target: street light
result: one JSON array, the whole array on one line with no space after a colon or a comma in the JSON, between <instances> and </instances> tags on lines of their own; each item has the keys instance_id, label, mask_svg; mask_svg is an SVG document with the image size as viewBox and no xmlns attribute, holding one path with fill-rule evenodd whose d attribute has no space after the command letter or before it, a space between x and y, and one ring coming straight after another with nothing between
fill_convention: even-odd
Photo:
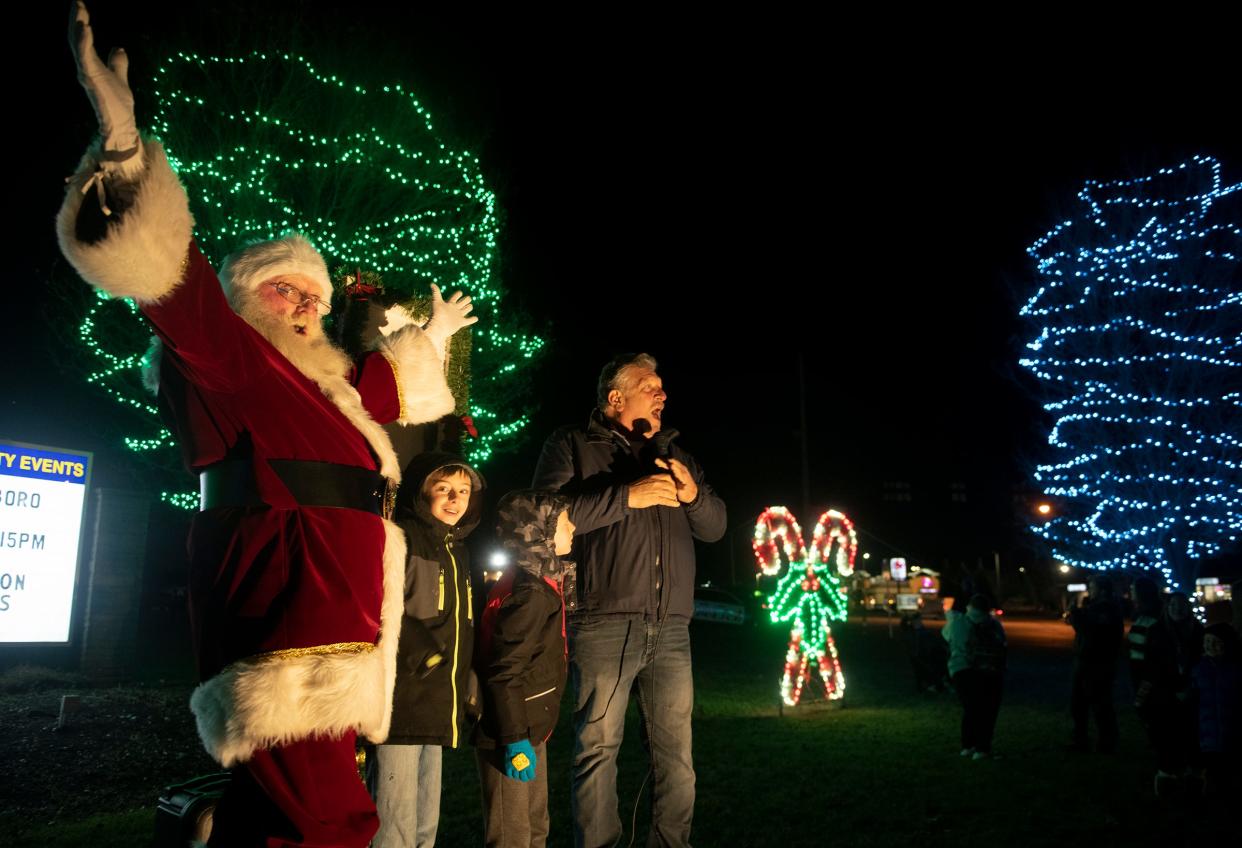
<instances>
[{"instance_id":1,"label":"street light","mask_svg":"<svg viewBox=\"0 0 1242 848\"><path fill-rule=\"evenodd\" d=\"M1049 515L1051 513L1052 509L1050 504L1046 502L1042 502L1037 505L1036 510L1040 515L1045 516Z\"/></svg>"},{"instance_id":2,"label":"street light","mask_svg":"<svg viewBox=\"0 0 1242 848\"><path fill-rule=\"evenodd\" d=\"M1063 563L1059 566L1059 570L1063 573L1069 573L1071 569L1069 565Z\"/></svg>"}]
</instances>

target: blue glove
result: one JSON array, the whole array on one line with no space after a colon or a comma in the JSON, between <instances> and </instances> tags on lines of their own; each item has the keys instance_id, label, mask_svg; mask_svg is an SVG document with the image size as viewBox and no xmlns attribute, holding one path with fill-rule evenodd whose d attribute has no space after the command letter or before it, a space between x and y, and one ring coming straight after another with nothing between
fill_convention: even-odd
<instances>
[{"instance_id":1,"label":"blue glove","mask_svg":"<svg viewBox=\"0 0 1242 848\"><path fill-rule=\"evenodd\" d=\"M505 745L504 757L504 769L507 777L522 782L527 782L534 779L536 775L536 754L528 738Z\"/></svg>"}]
</instances>

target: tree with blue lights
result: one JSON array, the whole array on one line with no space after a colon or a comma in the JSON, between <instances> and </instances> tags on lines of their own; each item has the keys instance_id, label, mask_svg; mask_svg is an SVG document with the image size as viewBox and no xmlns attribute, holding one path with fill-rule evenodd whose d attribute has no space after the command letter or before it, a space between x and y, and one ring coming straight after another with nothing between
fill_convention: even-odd
<instances>
[{"instance_id":1,"label":"tree with blue lights","mask_svg":"<svg viewBox=\"0 0 1242 848\"><path fill-rule=\"evenodd\" d=\"M1074 212L1027 249L1036 264L1039 286L1019 312L1036 332L1021 363L1040 380L1053 425L1048 438L1052 460L1038 467L1035 477L1044 492L1061 502L1055 517L1033 528L1050 543L1053 555L1072 565L1100 569L1159 569L1170 587L1191 590L1202 558L1237 548L1242 528L1242 304L1242 183L1224 184L1218 160L1201 156L1142 178L1108 182L1088 181L1078 194Z\"/></svg>"}]
</instances>

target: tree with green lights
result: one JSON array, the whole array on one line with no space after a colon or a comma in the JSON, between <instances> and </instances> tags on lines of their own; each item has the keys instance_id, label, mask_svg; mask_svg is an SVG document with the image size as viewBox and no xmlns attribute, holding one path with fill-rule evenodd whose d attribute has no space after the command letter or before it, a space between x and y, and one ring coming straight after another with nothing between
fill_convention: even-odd
<instances>
[{"instance_id":1,"label":"tree with green lights","mask_svg":"<svg viewBox=\"0 0 1242 848\"><path fill-rule=\"evenodd\" d=\"M482 464L497 450L513 445L526 423L528 368L544 344L504 311L497 272L499 227L495 196L484 181L477 156L454 148L437 134L431 116L411 91L398 84L366 87L328 72L295 54L257 51L243 56L223 57L178 53L158 65L151 91L156 107L149 130L162 140L189 196L198 244L213 264L241 245L296 230L311 239L332 266L381 277L388 299L421 312L430 283L470 293L480 320L467 347L468 360L452 352L460 369L468 362L469 378L456 381L457 413L471 415L480 435L465 445L469 460ZM133 304L100 299L90 304L78 335L91 356L86 380L103 388L132 415L126 445L170 468L179 465L170 434L159 422L154 401L141 387L139 369L148 335Z\"/></svg>"}]
</instances>

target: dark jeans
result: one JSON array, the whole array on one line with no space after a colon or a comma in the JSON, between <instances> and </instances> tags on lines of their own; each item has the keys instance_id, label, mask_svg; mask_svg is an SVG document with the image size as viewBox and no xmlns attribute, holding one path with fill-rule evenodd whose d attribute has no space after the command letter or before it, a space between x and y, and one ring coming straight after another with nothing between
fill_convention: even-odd
<instances>
[{"instance_id":1,"label":"dark jeans","mask_svg":"<svg viewBox=\"0 0 1242 848\"><path fill-rule=\"evenodd\" d=\"M984 753L991 753L993 735L999 711L1004 680L1000 673L966 669L956 673L951 679L964 707L961 725L961 745L963 749L972 749Z\"/></svg>"},{"instance_id":2,"label":"dark jeans","mask_svg":"<svg viewBox=\"0 0 1242 848\"><path fill-rule=\"evenodd\" d=\"M668 619L662 624L636 619L600 617L571 619L568 630L570 671L574 695L574 737L572 802L575 846L589 848L612 846L622 834L616 785L618 752L623 738L626 711L632 689L637 691L644 743L650 757L653 780L651 827L647 841L648 846L688 846L695 799L695 777L692 758L691 725L693 686L688 620Z\"/></svg>"},{"instance_id":3,"label":"dark jeans","mask_svg":"<svg viewBox=\"0 0 1242 848\"><path fill-rule=\"evenodd\" d=\"M475 749L482 790L484 811L484 843L487 848L544 848L549 831L548 794L546 743L541 742L534 746L536 777L531 781L523 782L507 777L504 772L504 748L492 749Z\"/></svg>"},{"instance_id":4,"label":"dark jeans","mask_svg":"<svg viewBox=\"0 0 1242 848\"><path fill-rule=\"evenodd\" d=\"M1111 751L1116 748L1118 737L1118 727L1113 704L1113 693L1116 664L1076 662L1073 670L1071 700L1071 714L1073 721L1073 743L1085 747L1088 742L1089 713L1094 715L1098 736L1098 750Z\"/></svg>"}]
</instances>

